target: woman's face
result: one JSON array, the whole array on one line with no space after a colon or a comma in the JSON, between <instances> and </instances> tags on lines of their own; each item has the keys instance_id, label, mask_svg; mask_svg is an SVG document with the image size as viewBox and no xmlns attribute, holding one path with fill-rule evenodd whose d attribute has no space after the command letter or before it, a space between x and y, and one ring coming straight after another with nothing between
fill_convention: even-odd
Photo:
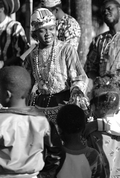
<instances>
[{"instance_id":1,"label":"woman's face","mask_svg":"<svg viewBox=\"0 0 120 178\"><path fill-rule=\"evenodd\" d=\"M54 25L52 26L48 26L41 28L36 31L37 35L37 37L39 41L42 46L43 47L50 46L54 43L53 42L55 39L57 35L56 30L56 26Z\"/></svg>"}]
</instances>

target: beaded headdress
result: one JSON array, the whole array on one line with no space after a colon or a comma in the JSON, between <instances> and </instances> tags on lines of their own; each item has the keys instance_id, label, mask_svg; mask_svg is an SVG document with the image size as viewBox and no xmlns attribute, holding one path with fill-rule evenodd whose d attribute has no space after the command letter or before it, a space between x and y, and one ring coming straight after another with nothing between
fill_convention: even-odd
<instances>
[{"instance_id":1,"label":"beaded headdress","mask_svg":"<svg viewBox=\"0 0 120 178\"><path fill-rule=\"evenodd\" d=\"M61 4L61 0L41 0L41 7L45 7L49 8L54 7L59 4Z\"/></svg>"},{"instance_id":2,"label":"beaded headdress","mask_svg":"<svg viewBox=\"0 0 120 178\"><path fill-rule=\"evenodd\" d=\"M35 10L33 14L31 20L32 18L31 26L32 24L32 31L38 30L40 28L47 26L56 25L56 19L55 17L48 9L44 8L39 8Z\"/></svg>"}]
</instances>

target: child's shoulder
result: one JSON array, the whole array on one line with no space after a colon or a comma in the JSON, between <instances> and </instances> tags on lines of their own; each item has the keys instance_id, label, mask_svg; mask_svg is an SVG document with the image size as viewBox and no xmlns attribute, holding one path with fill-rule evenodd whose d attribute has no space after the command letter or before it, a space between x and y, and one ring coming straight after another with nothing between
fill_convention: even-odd
<instances>
[{"instance_id":1,"label":"child's shoulder","mask_svg":"<svg viewBox=\"0 0 120 178\"><path fill-rule=\"evenodd\" d=\"M93 162L96 160L97 161L100 156L99 152L95 149L91 147L87 146L86 153L85 154L87 158L89 161L90 162L92 163Z\"/></svg>"},{"instance_id":2,"label":"child's shoulder","mask_svg":"<svg viewBox=\"0 0 120 178\"><path fill-rule=\"evenodd\" d=\"M49 130L49 123L44 113L40 112L39 110L34 107L26 107L24 108L19 108L21 109L15 108L1 108L0 111L0 127L7 125L5 126L10 127L12 123L12 125L18 125L19 125L23 127L23 126L28 125L26 126L37 127L34 129L38 129L39 131L39 128L43 127L44 129ZM12 126L11 130L14 127Z\"/></svg>"},{"instance_id":3,"label":"child's shoulder","mask_svg":"<svg viewBox=\"0 0 120 178\"><path fill-rule=\"evenodd\" d=\"M0 108L0 113L8 113L21 115L25 115L38 116L45 116L44 112L43 112L37 108L33 106L27 106L29 107L21 108L16 108L12 107L10 108L6 108L4 107Z\"/></svg>"},{"instance_id":4,"label":"child's shoulder","mask_svg":"<svg viewBox=\"0 0 120 178\"><path fill-rule=\"evenodd\" d=\"M33 106L27 106L29 107L21 108L1 108L0 110L0 114L1 118L5 118L6 119L10 117L13 119L11 120L18 120L18 118L23 120L23 118L27 118L24 120L29 120L37 122L38 119L38 122L42 122L48 124L45 122L48 122L44 112L43 112L35 107Z\"/></svg>"}]
</instances>

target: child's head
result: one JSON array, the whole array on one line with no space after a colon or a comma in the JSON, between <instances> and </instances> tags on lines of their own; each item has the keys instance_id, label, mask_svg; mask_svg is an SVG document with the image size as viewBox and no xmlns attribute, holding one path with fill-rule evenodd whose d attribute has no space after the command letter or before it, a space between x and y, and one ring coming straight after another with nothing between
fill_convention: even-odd
<instances>
[{"instance_id":1,"label":"child's head","mask_svg":"<svg viewBox=\"0 0 120 178\"><path fill-rule=\"evenodd\" d=\"M12 103L12 102L16 101L19 102L19 100L25 100L29 93L31 88L31 79L30 75L26 69L22 67L18 66L7 66L1 69L0 70L0 103L4 106L6 106L11 107Z\"/></svg>"},{"instance_id":2,"label":"child's head","mask_svg":"<svg viewBox=\"0 0 120 178\"><path fill-rule=\"evenodd\" d=\"M39 44L43 47L50 46L52 45L54 40L55 40L57 34L56 25L56 17L53 15L54 14L47 9L45 8L39 8L35 10L32 15L31 20L31 25L32 37L37 41L41 43ZM49 35L53 37L48 39L45 37L48 35L48 31L49 31Z\"/></svg>"},{"instance_id":3,"label":"child's head","mask_svg":"<svg viewBox=\"0 0 120 178\"><path fill-rule=\"evenodd\" d=\"M76 133L81 133L83 132L85 128L86 118L84 112L81 108L76 105L72 104L70 104L63 106L58 112L57 117L57 121L58 129L59 127L61 134L62 132L62 136L66 134L69 135L78 134Z\"/></svg>"},{"instance_id":4,"label":"child's head","mask_svg":"<svg viewBox=\"0 0 120 178\"><path fill-rule=\"evenodd\" d=\"M95 119L104 117L108 115L114 114L118 111L119 107L119 95L118 93L113 91L108 91L110 92L106 92L102 93L99 95L95 97L94 96L90 103L92 112L93 112L93 115Z\"/></svg>"}]
</instances>

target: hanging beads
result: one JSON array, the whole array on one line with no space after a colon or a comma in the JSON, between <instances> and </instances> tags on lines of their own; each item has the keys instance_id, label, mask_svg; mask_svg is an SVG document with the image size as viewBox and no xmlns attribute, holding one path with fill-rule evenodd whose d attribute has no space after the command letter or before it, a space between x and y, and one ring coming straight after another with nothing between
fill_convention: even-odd
<instances>
[{"instance_id":1,"label":"hanging beads","mask_svg":"<svg viewBox=\"0 0 120 178\"><path fill-rule=\"evenodd\" d=\"M50 94L49 97L47 105L47 107L49 106L52 95L53 90L54 86L54 77L56 74L56 69L55 64L56 58L55 43L56 42L54 42L51 49L51 54L49 55L49 59L45 60L48 62L46 64L46 61L44 66L40 66L39 61L39 59L38 54L34 59L34 72L35 78L38 80L35 82L41 82L43 89L45 90L49 89ZM44 79L42 79L46 76L43 76L43 71L47 69L45 68L48 67L48 78ZM54 69L54 71L52 75L52 82L50 79L50 75L53 67ZM52 83L52 87L49 82L50 80ZM35 100L34 101L35 103Z\"/></svg>"}]
</instances>

